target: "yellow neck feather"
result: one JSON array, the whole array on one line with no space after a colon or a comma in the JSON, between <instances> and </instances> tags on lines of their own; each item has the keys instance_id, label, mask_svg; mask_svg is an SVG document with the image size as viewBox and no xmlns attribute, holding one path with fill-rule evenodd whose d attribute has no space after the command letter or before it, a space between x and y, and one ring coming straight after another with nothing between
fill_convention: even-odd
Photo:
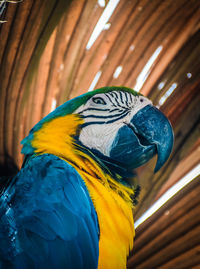
<instances>
[{"instance_id":1,"label":"yellow neck feather","mask_svg":"<svg viewBox=\"0 0 200 269\"><path fill-rule=\"evenodd\" d=\"M84 122L76 115L69 115L57 118L56 118L49 122L44 123L41 129L34 133L34 138L32 142L36 154L42 154L46 153L53 154L65 160L73 166L82 177L88 189L96 211L97 213L100 229L99 254L99 264L98 268L126 268L126 259L133 246L134 230L133 223L131 195L133 195L134 191L128 187L124 186L116 181L109 175L103 172L96 161L82 151L77 149L75 141L72 137L77 134L78 127Z\"/></svg>"}]
</instances>

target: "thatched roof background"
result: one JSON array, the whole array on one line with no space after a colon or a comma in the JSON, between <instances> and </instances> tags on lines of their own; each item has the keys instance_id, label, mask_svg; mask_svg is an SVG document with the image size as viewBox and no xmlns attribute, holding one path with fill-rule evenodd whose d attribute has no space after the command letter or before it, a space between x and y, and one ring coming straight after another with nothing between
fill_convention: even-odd
<instances>
[{"instance_id":1,"label":"thatched roof background","mask_svg":"<svg viewBox=\"0 0 200 269\"><path fill-rule=\"evenodd\" d=\"M175 141L174 150L169 161L157 174L153 174L154 160L144 167L138 169L138 179L142 187L139 205L135 209L135 220L174 183L195 166L199 162L200 74L200 2L196 0L185 1L181 0L153 0L116 1L76 0L71 1L61 0L25 0L18 3L11 3L7 2L0 19L7 22L0 24L0 159L2 165L8 164L10 157L19 167L22 162L20 141L26 136L33 125L53 109L70 98L81 94L94 87L98 88L103 86L120 85L138 89L141 87L140 92L149 97L169 118L173 126L175 134ZM198 263L195 255L198 251L195 233L200 231L198 227L197 200L200 195L199 190L194 184L187 191L187 199L182 195L179 202L184 210L177 206L175 200L171 210L176 217L170 217L169 225L174 222L170 229L165 225L159 226L160 221L166 222L162 210L157 216L153 227L159 231L159 235L152 233L150 226L139 227L136 242L134 268L153 268L166 263L162 268L189 268ZM114 12L107 22L94 43L89 42L95 27L109 3L115 6ZM173 267L173 260L178 255L183 267ZM191 266L182 261L190 256ZM187 229L179 233L174 232L183 226ZM145 228L150 230L145 232L146 239L141 239ZM170 247L176 240L180 240L180 244ZM192 237L183 237L192 230ZM194 221L187 226L188 221L186 217ZM151 63L148 69L146 65L150 59ZM144 67L149 70L144 75ZM187 243L187 248L179 248ZM191 200L195 203L187 205ZM176 255L176 248L180 250ZM158 241L153 241L156 236ZM148 262L140 266L144 261Z\"/></svg>"}]
</instances>

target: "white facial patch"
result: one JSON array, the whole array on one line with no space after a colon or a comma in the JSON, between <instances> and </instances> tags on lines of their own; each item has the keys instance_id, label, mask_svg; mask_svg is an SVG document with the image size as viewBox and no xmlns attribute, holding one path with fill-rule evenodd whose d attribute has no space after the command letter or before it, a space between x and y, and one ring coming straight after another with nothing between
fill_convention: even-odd
<instances>
[{"instance_id":1,"label":"white facial patch","mask_svg":"<svg viewBox=\"0 0 200 269\"><path fill-rule=\"evenodd\" d=\"M83 145L91 149L95 149L97 150L106 156L110 156L111 147L120 128L126 124L128 124L132 118L139 110L152 103L152 102L145 97L141 96L135 96L129 92L119 91L114 91L106 93L97 94L90 98L87 103L79 107L73 114L80 114L83 118L85 122L84 126L80 132L79 139Z\"/></svg>"},{"instance_id":2,"label":"white facial patch","mask_svg":"<svg viewBox=\"0 0 200 269\"><path fill-rule=\"evenodd\" d=\"M112 144L116 136L119 129L119 128L123 126L123 125L122 121L121 123L109 124L99 125L101 124L96 124L87 126L82 129L80 134L79 139L84 145L91 149L95 149L99 151L106 156L109 156L110 154Z\"/></svg>"}]
</instances>

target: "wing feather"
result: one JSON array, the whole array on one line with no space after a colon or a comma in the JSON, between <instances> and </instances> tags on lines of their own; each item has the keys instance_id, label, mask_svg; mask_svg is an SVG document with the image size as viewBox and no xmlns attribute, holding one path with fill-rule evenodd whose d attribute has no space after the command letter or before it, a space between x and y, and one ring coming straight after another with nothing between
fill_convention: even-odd
<instances>
[{"instance_id":1,"label":"wing feather","mask_svg":"<svg viewBox=\"0 0 200 269\"><path fill-rule=\"evenodd\" d=\"M96 213L87 189L82 179L75 169L63 160L53 155L45 154L30 159L12 181L0 198L0 268L85 268L97 268L98 262L98 251L99 229Z\"/></svg>"}]
</instances>

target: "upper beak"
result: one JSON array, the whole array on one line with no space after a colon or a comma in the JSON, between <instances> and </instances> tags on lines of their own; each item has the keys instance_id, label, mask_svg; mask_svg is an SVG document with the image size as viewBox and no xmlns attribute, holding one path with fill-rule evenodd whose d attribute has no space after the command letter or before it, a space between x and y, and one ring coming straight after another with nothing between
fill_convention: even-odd
<instances>
[{"instance_id":1,"label":"upper beak","mask_svg":"<svg viewBox=\"0 0 200 269\"><path fill-rule=\"evenodd\" d=\"M135 114L131 120L130 125L133 130L140 141L141 144L146 145L155 145L158 156L156 166L153 172L156 172L162 167L169 157L173 147L174 137L172 128L170 123L164 114L155 107L151 105L147 105Z\"/></svg>"}]
</instances>

